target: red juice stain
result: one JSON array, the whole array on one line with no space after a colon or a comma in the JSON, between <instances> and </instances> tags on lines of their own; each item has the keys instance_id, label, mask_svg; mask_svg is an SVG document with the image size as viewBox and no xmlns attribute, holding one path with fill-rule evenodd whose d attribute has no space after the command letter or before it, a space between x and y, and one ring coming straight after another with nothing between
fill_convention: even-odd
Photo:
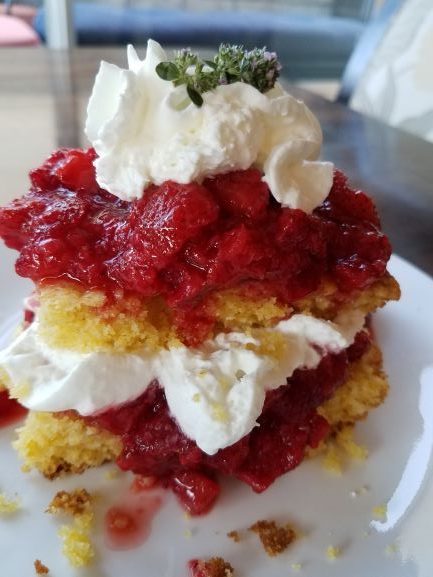
<instances>
[{"instance_id":1,"label":"red juice stain","mask_svg":"<svg viewBox=\"0 0 433 577\"><path fill-rule=\"evenodd\" d=\"M9 398L8 392L5 390L0 392L0 427L5 427L10 425L18 421L23 418L27 414L27 410L14 399Z\"/></svg>"},{"instance_id":2,"label":"red juice stain","mask_svg":"<svg viewBox=\"0 0 433 577\"><path fill-rule=\"evenodd\" d=\"M132 494L136 494L148 491L154 488L159 482L158 478L154 476L148 476L136 475L130 487L130 491Z\"/></svg>"},{"instance_id":3,"label":"red juice stain","mask_svg":"<svg viewBox=\"0 0 433 577\"><path fill-rule=\"evenodd\" d=\"M155 495L132 494L125 497L124 501L109 508L105 516L105 540L108 547L113 550L127 550L135 548L141 545L149 536L153 519L156 514L161 507L163 501L161 496Z\"/></svg>"}]
</instances>

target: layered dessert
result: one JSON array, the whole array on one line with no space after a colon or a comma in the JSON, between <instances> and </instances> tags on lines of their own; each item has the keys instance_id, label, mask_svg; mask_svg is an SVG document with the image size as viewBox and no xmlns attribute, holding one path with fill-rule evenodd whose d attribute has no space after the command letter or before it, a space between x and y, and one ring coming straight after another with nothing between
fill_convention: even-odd
<instances>
[{"instance_id":1,"label":"layered dessert","mask_svg":"<svg viewBox=\"0 0 433 577\"><path fill-rule=\"evenodd\" d=\"M27 470L36 469L50 479L67 472L76 473L114 459L120 468L172 489L191 514L208 512L219 494L221 476L234 476L257 492L264 491L274 480L300 464L308 452L363 417L384 400L388 387L369 321L371 313L399 295L398 285L386 269L391 250L372 201L362 192L351 188L345 176L330 163L318 161L323 134L314 115L276 82L279 70L275 54L258 50L249 52L223 45L214 60L204 62L186 50L171 61L157 43L150 41L144 61L128 48L129 70L102 62L88 106L86 130L91 149L58 150L31 174L30 192L0 210L0 234L7 246L18 251L17 273L34 281L36 290L26 303L23 330L0 355L3 397L16 399L30 411L15 443Z\"/></svg>"}]
</instances>

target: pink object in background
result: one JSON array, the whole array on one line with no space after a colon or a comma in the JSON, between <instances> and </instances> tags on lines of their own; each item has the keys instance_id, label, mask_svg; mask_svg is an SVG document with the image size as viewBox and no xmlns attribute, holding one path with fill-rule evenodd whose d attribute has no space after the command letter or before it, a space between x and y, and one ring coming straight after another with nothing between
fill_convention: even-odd
<instances>
[{"instance_id":1,"label":"pink object in background","mask_svg":"<svg viewBox=\"0 0 433 577\"><path fill-rule=\"evenodd\" d=\"M40 40L39 37L32 27L22 20L14 16L4 14L0 14L0 47L11 46L34 46L40 44Z\"/></svg>"}]
</instances>

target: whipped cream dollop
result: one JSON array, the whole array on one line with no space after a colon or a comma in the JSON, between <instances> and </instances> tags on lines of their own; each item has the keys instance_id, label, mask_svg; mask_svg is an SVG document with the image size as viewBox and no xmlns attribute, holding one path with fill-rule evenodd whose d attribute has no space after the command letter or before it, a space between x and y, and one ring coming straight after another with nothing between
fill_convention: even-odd
<instances>
[{"instance_id":1,"label":"whipped cream dollop","mask_svg":"<svg viewBox=\"0 0 433 577\"><path fill-rule=\"evenodd\" d=\"M180 183L201 182L204 178L231 171L256 167L261 169L272 194L282 205L310 212L326 198L332 185L333 164L317 161L321 146L322 134L318 121L305 105L288 94L278 84L264 95L251 85L239 82L220 86L203 94L203 105L199 107L192 103L187 94L185 85L174 87L172 83L161 79L154 70L159 62L168 60L167 55L158 43L149 40L145 59L141 62L132 46L128 47L128 71L102 61L88 105L85 132L98 155L95 163L97 179L100 186L122 199L130 201L142 197L147 186L170 180Z\"/></svg>"},{"instance_id":2,"label":"whipped cream dollop","mask_svg":"<svg viewBox=\"0 0 433 577\"><path fill-rule=\"evenodd\" d=\"M341 316L332 322L301 314L297 314L269 329L262 329L252 336L236 332L222 333L195 349L182 346L151 352L145 350L128 354L113 354L97 352L84 354L48 347L39 336L37 320L0 353L0 365L7 373L15 389L20 391L20 402L29 409L36 411L61 411L73 409L86 416L137 399L156 378L164 389L169 409L184 434L195 441L204 452L211 455L223 448L232 445L251 431L262 411L267 390L278 388L299 368L315 368L325 354L339 352L349 346L364 323L364 316L356 311ZM278 359L266 353L266 342L278 336L280 352Z\"/></svg>"}]
</instances>

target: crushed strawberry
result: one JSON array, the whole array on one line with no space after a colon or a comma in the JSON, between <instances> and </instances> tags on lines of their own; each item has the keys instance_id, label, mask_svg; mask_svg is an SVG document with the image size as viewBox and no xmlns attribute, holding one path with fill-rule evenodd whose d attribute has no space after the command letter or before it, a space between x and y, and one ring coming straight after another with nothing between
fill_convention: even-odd
<instances>
[{"instance_id":1,"label":"crushed strawberry","mask_svg":"<svg viewBox=\"0 0 433 577\"><path fill-rule=\"evenodd\" d=\"M191 470L177 473L171 478L170 485L175 494L179 499L186 510L192 515L199 515L207 513L212 507L219 495L220 491L220 487L218 483L207 475L197 471Z\"/></svg>"}]
</instances>

